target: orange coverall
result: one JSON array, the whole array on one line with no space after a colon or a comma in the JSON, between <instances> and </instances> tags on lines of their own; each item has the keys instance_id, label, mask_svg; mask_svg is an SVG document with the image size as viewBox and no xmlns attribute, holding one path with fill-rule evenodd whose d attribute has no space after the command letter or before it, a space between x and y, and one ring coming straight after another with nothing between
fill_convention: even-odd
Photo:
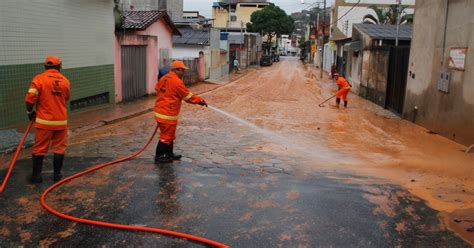
<instances>
[{"instance_id":1,"label":"orange coverall","mask_svg":"<svg viewBox=\"0 0 474 248\"><path fill-rule=\"evenodd\" d=\"M35 124L36 130L35 139L35 143L33 147L33 155L38 156L43 156L47 153L51 142L52 151L57 154L64 154L67 147L67 102L70 97L70 81L58 71L54 69L50 69L39 74L33 78L31 85L25 98L26 103L36 104L36 115Z\"/></svg>"},{"instance_id":2,"label":"orange coverall","mask_svg":"<svg viewBox=\"0 0 474 248\"><path fill-rule=\"evenodd\" d=\"M156 120L159 126L160 130L159 140L166 144L170 144L177 137L175 136L181 104L182 100L192 104L197 104L204 100L198 95L194 95L185 87L184 83L174 71L170 71L157 82L155 88L157 96L154 109L155 120Z\"/></svg>"},{"instance_id":3,"label":"orange coverall","mask_svg":"<svg viewBox=\"0 0 474 248\"><path fill-rule=\"evenodd\" d=\"M347 96L349 92L351 87L350 85L344 77L339 76L336 82L336 83L338 86L338 90L336 93L336 99L341 98L341 95L343 100L343 101L347 101Z\"/></svg>"}]
</instances>

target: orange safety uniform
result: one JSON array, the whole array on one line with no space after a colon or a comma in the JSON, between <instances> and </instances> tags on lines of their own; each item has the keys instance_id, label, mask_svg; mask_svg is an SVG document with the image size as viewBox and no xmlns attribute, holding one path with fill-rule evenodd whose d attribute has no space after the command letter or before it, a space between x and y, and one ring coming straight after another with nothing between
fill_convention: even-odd
<instances>
[{"instance_id":1,"label":"orange safety uniform","mask_svg":"<svg viewBox=\"0 0 474 248\"><path fill-rule=\"evenodd\" d=\"M35 126L36 128L35 143L33 147L33 155L38 156L44 156L48 151L51 142L53 152L59 154L64 154L67 147L67 106L66 104L70 97L70 81L57 70L53 69L49 69L34 77L25 99L26 103L36 104L36 115Z\"/></svg>"},{"instance_id":2,"label":"orange safety uniform","mask_svg":"<svg viewBox=\"0 0 474 248\"><path fill-rule=\"evenodd\" d=\"M154 109L155 119L159 125L160 131L159 140L165 144L169 144L176 138L175 134L182 100L192 104L198 104L204 100L198 95L194 95L185 87L184 83L174 71L170 71L157 82L155 88L157 96Z\"/></svg>"},{"instance_id":3,"label":"orange safety uniform","mask_svg":"<svg viewBox=\"0 0 474 248\"><path fill-rule=\"evenodd\" d=\"M347 96L349 92L351 87L350 85L344 77L339 76L337 80L336 79L336 83L338 86L338 90L336 93L336 99L341 97L342 96L343 101L345 101L347 100Z\"/></svg>"}]
</instances>

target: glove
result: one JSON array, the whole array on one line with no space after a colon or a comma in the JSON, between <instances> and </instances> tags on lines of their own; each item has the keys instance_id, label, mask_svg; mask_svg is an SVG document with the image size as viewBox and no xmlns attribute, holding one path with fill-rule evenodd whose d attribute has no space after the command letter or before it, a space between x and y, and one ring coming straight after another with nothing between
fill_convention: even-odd
<instances>
[{"instance_id":1,"label":"glove","mask_svg":"<svg viewBox=\"0 0 474 248\"><path fill-rule=\"evenodd\" d=\"M30 111L32 112L27 112L28 117L30 121L35 120L36 116L36 112L34 111Z\"/></svg>"},{"instance_id":2,"label":"glove","mask_svg":"<svg viewBox=\"0 0 474 248\"><path fill-rule=\"evenodd\" d=\"M199 105L203 106L208 107L208 106L204 99L202 99L202 101L198 103Z\"/></svg>"}]
</instances>

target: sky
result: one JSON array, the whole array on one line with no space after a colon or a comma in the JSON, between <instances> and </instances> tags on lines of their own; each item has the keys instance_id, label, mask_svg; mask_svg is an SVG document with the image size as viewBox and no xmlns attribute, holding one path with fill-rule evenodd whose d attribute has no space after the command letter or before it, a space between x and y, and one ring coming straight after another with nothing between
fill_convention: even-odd
<instances>
[{"instance_id":1,"label":"sky","mask_svg":"<svg viewBox=\"0 0 474 248\"><path fill-rule=\"evenodd\" d=\"M212 3L219 0L183 0L184 4L184 11L199 11L201 15L211 18L212 16ZM304 0L304 4L301 3L301 0L271 0L271 2L278 6L287 12L288 15L294 12L298 12L306 8L310 5L316 2L322 2L322 0ZM331 0L327 0L327 8L331 5L333 1ZM322 3L321 6L322 8Z\"/></svg>"}]
</instances>

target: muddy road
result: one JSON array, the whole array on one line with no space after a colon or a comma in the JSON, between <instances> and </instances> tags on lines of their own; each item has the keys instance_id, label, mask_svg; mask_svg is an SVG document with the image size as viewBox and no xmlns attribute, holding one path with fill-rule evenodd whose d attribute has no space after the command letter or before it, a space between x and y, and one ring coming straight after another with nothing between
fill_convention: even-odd
<instances>
[{"instance_id":1,"label":"muddy road","mask_svg":"<svg viewBox=\"0 0 474 248\"><path fill-rule=\"evenodd\" d=\"M212 108L184 105L180 116L175 150L184 156L181 162L159 166L153 164L155 141L139 158L106 168L87 177L77 179L50 194L48 202L65 213L88 218L135 225L157 227L198 235L236 247L315 247L320 246L349 247L434 247L471 247L474 240L472 233L474 214L474 156L462 151L463 147L442 137L432 134L357 96L349 94L349 108L335 108L333 99L322 107L317 104L335 93L336 85L326 77L319 79L319 70L303 65L297 58L281 57L281 61L270 67L251 69L239 80L218 88L200 84L190 89L198 92L205 88L213 88L203 95ZM123 231L77 224L57 218L44 211L38 201L40 194L53 181L47 180L40 186L26 184L26 178L30 172L29 150L25 150L13 174L9 187L0 197L0 246L124 246L202 247L196 243L155 234ZM127 155L139 149L151 134L155 125L151 113L81 133L71 138L64 173L70 175L96 164ZM52 177L51 157L45 161L44 178Z\"/></svg>"}]
</instances>

